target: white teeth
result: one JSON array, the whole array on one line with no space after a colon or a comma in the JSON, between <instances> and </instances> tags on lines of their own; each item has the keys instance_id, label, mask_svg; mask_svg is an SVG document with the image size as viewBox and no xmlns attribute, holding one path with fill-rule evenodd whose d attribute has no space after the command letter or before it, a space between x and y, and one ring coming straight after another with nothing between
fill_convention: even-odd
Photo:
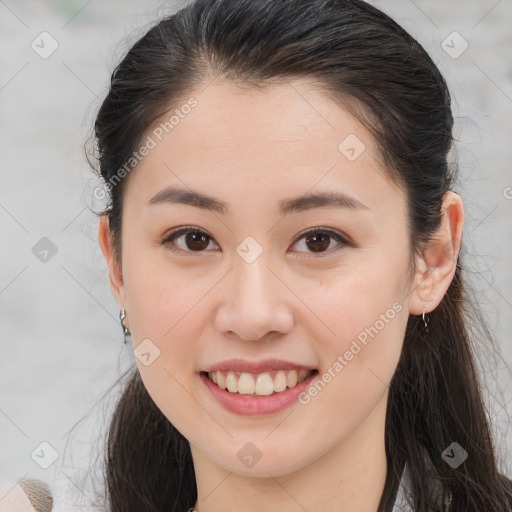
<instances>
[{"instance_id":1,"label":"white teeth","mask_svg":"<svg viewBox=\"0 0 512 512\"><path fill-rule=\"evenodd\" d=\"M276 392L280 392L285 390L287 386L287 381L285 372L281 370L279 370L276 374L275 378L274 379L274 389Z\"/></svg>"},{"instance_id":2,"label":"white teeth","mask_svg":"<svg viewBox=\"0 0 512 512\"><path fill-rule=\"evenodd\" d=\"M223 373L219 371L215 372L212 373L216 375L217 384L222 390L226 389L226 381L225 377ZM211 373L209 373L209 376L213 374Z\"/></svg>"},{"instance_id":3,"label":"white teeth","mask_svg":"<svg viewBox=\"0 0 512 512\"><path fill-rule=\"evenodd\" d=\"M272 379L269 373L264 373L258 375L256 382L255 391L257 395L266 396L271 395L274 391L274 384Z\"/></svg>"},{"instance_id":4,"label":"white teeth","mask_svg":"<svg viewBox=\"0 0 512 512\"><path fill-rule=\"evenodd\" d=\"M289 372L286 379L287 385L290 388L294 387L297 384L298 380L298 375L297 371L293 370Z\"/></svg>"},{"instance_id":5,"label":"white teeth","mask_svg":"<svg viewBox=\"0 0 512 512\"><path fill-rule=\"evenodd\" d=\"M226 384L228 391L234 393L238 391L238 382L233 372L228 372L226 379Z\"/></svg>"},{"instance_id":6,"label":"white teeth","mask_svg":"<svg viewBox=\"0 0 512 512\"><path fill-rule=\"evenodd\" d=\"M246 373L242 373L238 381L238 392L241 394L255 394L255 383L253 378L250 374Z\"/></svg>"},{"instance_id":7,"label":"white teeth","mask_svg":"<svg viewBox=\"0 0 512 512\"><path fill-rule=\"evenodd\" d=\"M273 380L269 372L254 375L246 372L240 373L238 379L234 371L225 372L217 371L208 373L208 378L222 389L226 389L230 392L248 395L268 396L272 394L284 391L287 387L292 388L310 376L312 372L309 370L286 370L288 371L278 370Z\"/></svg>"}]
</instances>

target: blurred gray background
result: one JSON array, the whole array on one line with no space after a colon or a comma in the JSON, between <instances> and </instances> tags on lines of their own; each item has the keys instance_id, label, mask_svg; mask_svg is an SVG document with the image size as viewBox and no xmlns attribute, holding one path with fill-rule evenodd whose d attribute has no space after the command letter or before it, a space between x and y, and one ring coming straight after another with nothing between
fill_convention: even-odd
<instances>
[{"instance_id":1,"label":"blurred gray background","mask_svg":"<svg viewBox=\"0 0 512 512\"><path fill-rule=\"evenodd\" d=\"M109 290L106 269L97 241L97 217L89 210L95 207L91 192L98 183L84 158L83 144L90 134L95 114L107 90L110 73L129 47L160 16L174 11L185 3L135 0L0 0L0 156L1 168L0 203L1 253L0 278L0 478L40 477L51 485L56 496L55 511L69 510L68 498L75 500L74 509L94 510L87 472L101 447L101 435L115 397L102 401L102 396L134 358L123 345L117 306ZM496 335L499 352L495 357L489 347L481 347L481 374L487 389L488 408L504 472L512 478L512 374L512 32L512 3L508 0L391 0L371 2L390 14L425 46L447 79L453 95L460 180L455 187L465 201L464 258L481 308Z\"/></svg>"}]
</instances>

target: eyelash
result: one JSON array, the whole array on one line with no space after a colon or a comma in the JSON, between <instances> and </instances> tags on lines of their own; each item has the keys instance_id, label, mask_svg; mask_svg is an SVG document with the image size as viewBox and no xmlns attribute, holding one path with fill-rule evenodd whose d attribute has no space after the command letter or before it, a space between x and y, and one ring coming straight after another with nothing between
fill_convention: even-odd
<instances>
[{"instance_id":1,"label":"eyelash","mask_svg":"<svg viewBox=\"0 0 512 512\"><path fill-rule=\"evenodd\" d=\"M162 241L162 245L166 245L171 251L182 254L187 253L191 254L205 252L205 250L201 251L194 251L178 249L171 246L171 242L183 235L192 232L200 233L206 235L213 242L213 238L201 229L191 226L187 226L178 229L172 233ZM329 229L323 228L312 228L298 235L293 244L294 245L302 239L312 234L319 233L327 234L331 238L343 246L354 246L348 240L338 233ZM317 255L313 253L313 256L306 256L309 258L319 258L326 254L328 255L342 248L340 247L322 252Z\"/></svg>"}]
</instances>

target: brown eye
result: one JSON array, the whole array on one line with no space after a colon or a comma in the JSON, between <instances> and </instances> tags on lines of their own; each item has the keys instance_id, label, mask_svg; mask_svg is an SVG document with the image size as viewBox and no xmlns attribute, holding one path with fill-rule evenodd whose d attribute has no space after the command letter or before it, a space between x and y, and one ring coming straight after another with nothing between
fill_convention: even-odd
<instances>
[{"instance_id":1,"label":"brown eye","mask_svg":"<svg viewBox=\"0 0 512 512\"><path fill-rule=\"evenodd\" d=\"M203 252L209 245L212 238L203 231L192 228L182 228L172 234L161 243L168 245L170 249L176 252ZM182 239L182 244L177 244L176 241ZM178 245L182 247L176 248L172 246Z\"/></svg>"},{"instance_id":2,"label":"brown eye","mask_svg":"<svg viewBox=\"0 0 512 512\"><path fill-rule=\"evenodd\" d=\"M320 252L325 250L329 247L331 238L329 234L321 233L316 233L307 236L306 240L306 244L308 244L308 247L312 249L313 252Z\"/></svg>"},{"instance_id":3,"label":"brown eye","mask_svg":"<svg viewBox=\"0 0 512 512\"><path fill-rule=\"evenodd\" d=\"M190 232L185 235L185 242L186 246L192 250L201 250L206 249L209 243L207 238L209 238L205 234L200 232L194 231L195 232Z\"/></svg>"},{"instance_id":4,"label":"brown eye","mask_svg":"<svg viewBox=\"0 0 512 512\"><path fill-rule=\"evenodd\" d=\"M307 250L298 252L302 252L317 253L321 255L326 252L333 252L328 250L334 240L337 244L341 246L340 248L345 245L351 245L343 237L334 231L316 228L301 235L296 243L298 243L304 240L306 249Z\"/></svg>"}]
</instances>

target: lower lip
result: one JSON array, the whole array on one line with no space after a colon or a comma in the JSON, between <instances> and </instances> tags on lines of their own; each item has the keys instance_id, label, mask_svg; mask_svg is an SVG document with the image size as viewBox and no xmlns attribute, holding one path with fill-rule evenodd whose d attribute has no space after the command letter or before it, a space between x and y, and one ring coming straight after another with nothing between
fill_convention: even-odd
<instances>
[{"instance_id":1,"label":"lower lip","mask_svg":"<svg viewBox=\"0 0 512 512\"><path fill-rule=\"evenodd\" d=\"M285 409L293 403L298 401L298 396L307 389L318 373L318 371L294 387L271 395L254 397L231 392L222 389L211 381L205 374L201 373L200 378L212 394L215 399L225 408L234 413L245 416L270 414L278 412Z\"/></svg>"}]
</instances>

